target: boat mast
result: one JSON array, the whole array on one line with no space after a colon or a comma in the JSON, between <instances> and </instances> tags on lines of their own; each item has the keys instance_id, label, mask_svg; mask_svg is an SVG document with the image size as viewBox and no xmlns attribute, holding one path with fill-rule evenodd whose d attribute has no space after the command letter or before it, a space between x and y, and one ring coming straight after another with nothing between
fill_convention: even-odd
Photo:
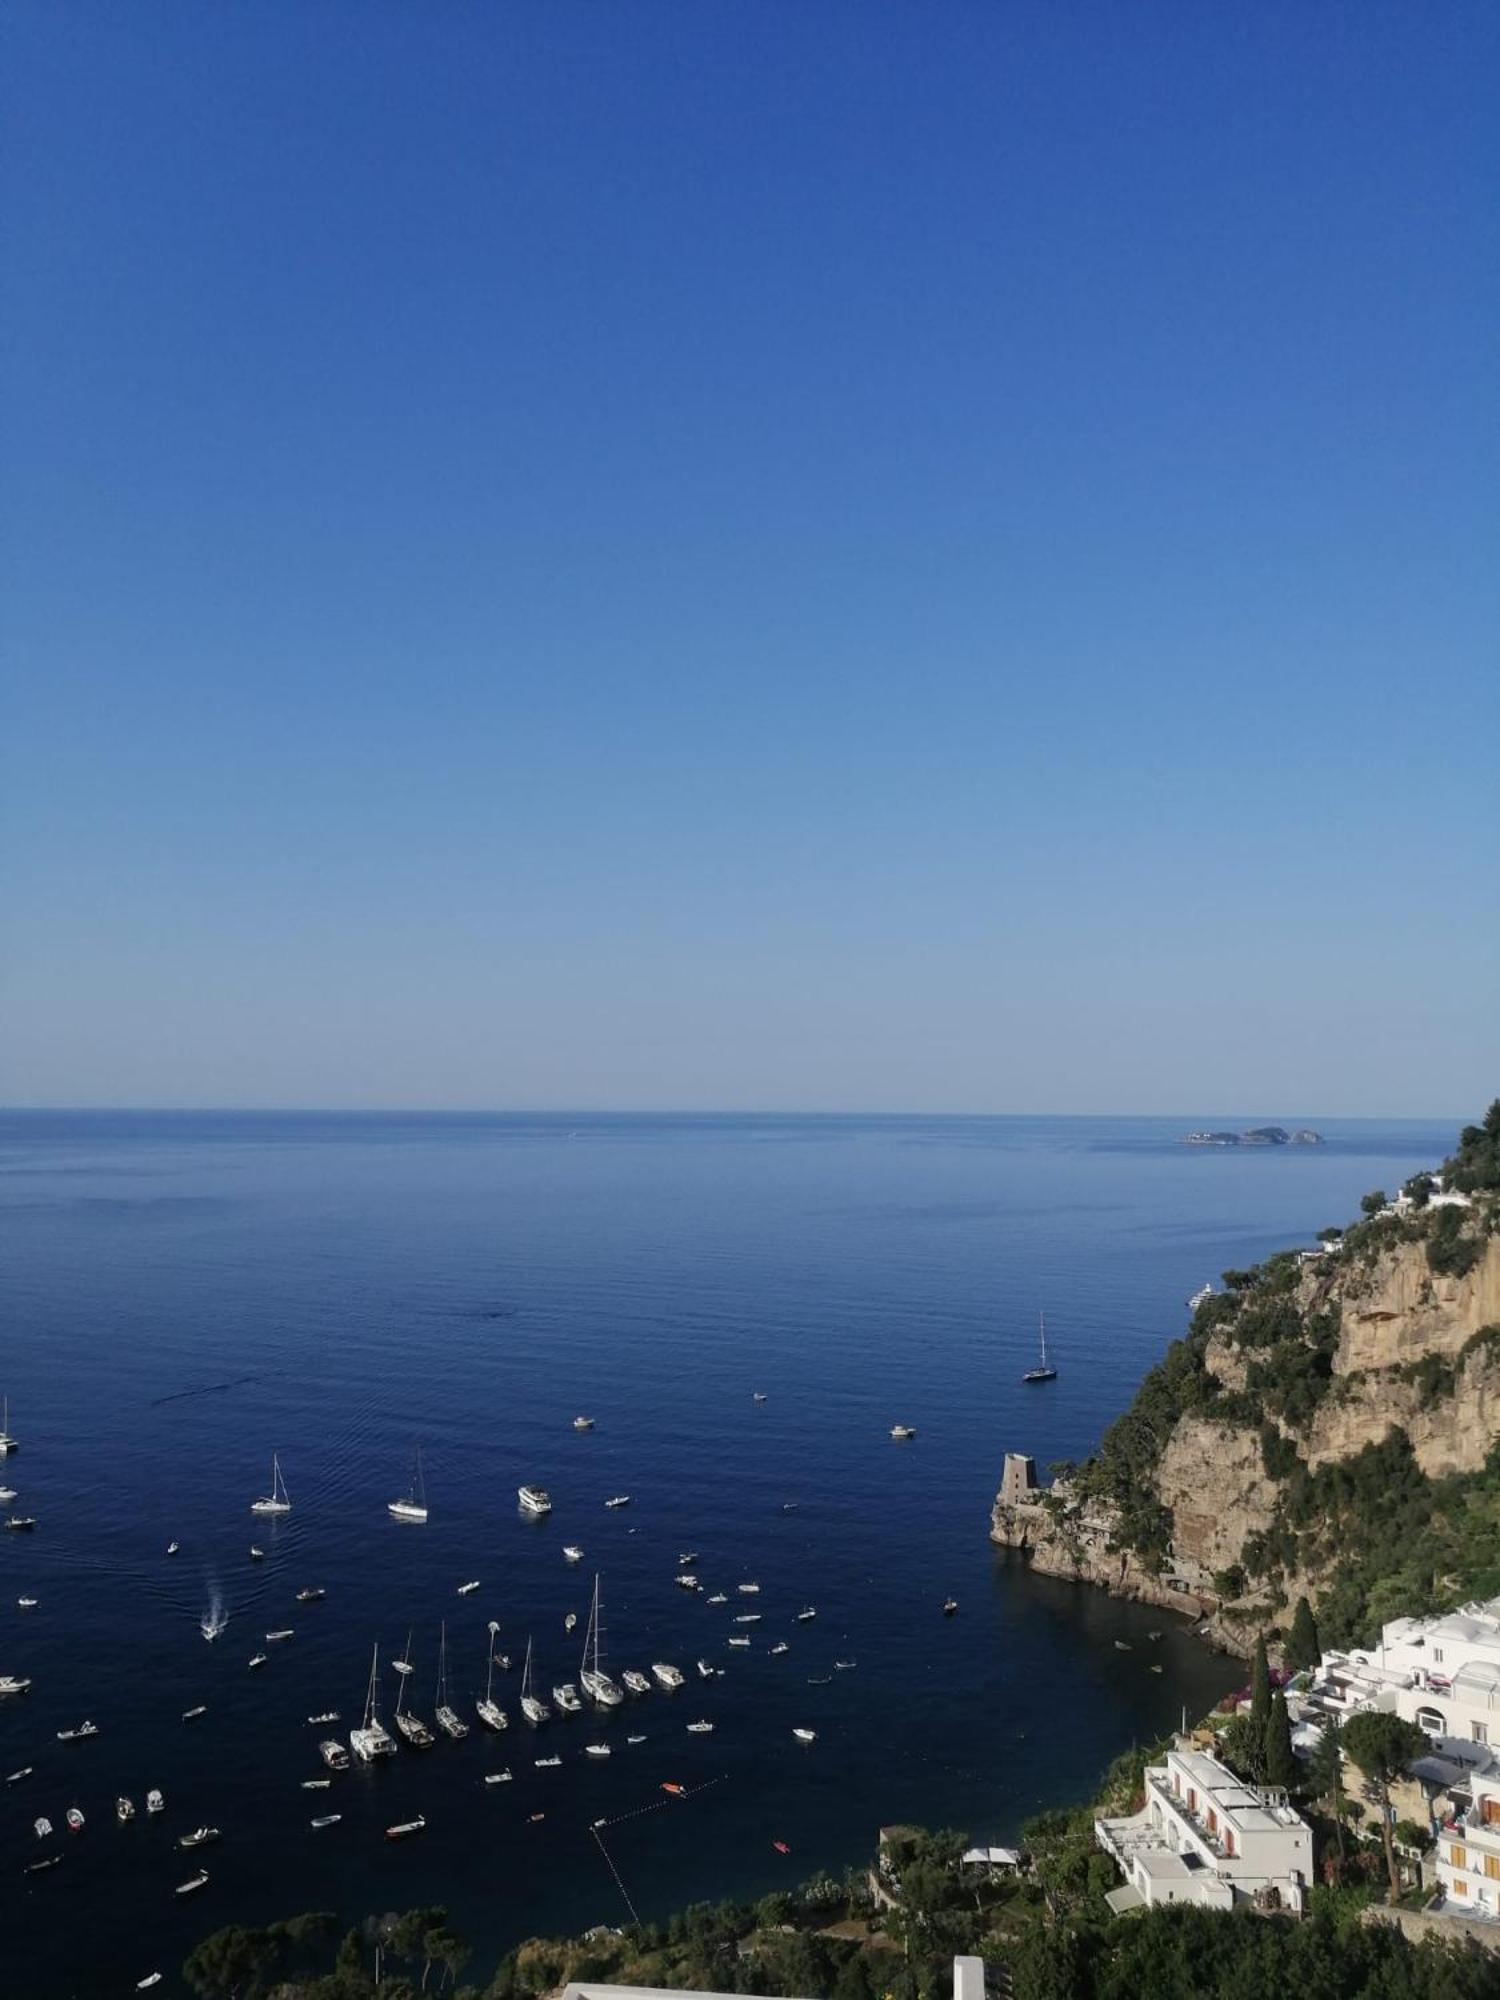
<instances>
[{"instance_id":1,"label":"boat mast","mask_svg":"<svg viewBox=\"0 0 1500 2000\"><path fill-rule=\"evenodd\" d=\"M585 1635L580 1672L592 1671L596 1675L599 1670L599 1657L598 1634L600 1578L596 1572L590 1612Z\"/></svg>"},{"instance_id":2,"label":"boat mast","mask_svg":"<svg viewBox=\"0 0 1500 2000\"><path fill-rule=\"evenodd\" d=\"M376 1709L378 1664L378 1641L372 1649L372 1664L365 1715L365 1728L367 1732L377 1721Z\"/></svg>"},{"instance_id":3,"label":"boat mast","mask_svg":"<svg viewBox=\"0 0 1500 2000\"><path fill-rule=\"evenodd\" d=\"M438 1681L437 1706L442 1707L447 1705L446 1679L446 1620L441 1625L439 1670Z\"/></svg>"},{"instance_id":4,"label":"boat mast","mask_svg":"<svg viewBox=\"0 0 1500 2000\"><path fill-rule=\"evenodd\" d=\"M494 1641L499 1629L498 1624L491 1620L488 1628L489 1642L487 1647L488 1663L485 1701L488 1705L491 1701L494 1665Z\"/></svg>"},{"instance_id":5,"label":"boat mast","mask_svg":"<svg viewBox=\"0 0 1500 2000\"><path fill-rule=\"evenodd\" d=\"M1040 1324L1040 1339L1041 1365L1044 1369L1047 1365L1047 1359L1045 1333L1045 1313L1043 1309L1039 1314Z\"/></svg>"}]
</instances>

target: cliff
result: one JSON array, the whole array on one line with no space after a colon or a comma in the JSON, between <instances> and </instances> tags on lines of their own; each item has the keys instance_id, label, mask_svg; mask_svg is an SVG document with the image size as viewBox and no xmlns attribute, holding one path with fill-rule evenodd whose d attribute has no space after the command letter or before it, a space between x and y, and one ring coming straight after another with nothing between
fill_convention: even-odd
<instances>
[{"instance_id":1,"label":"cliff","mask_svg":"<svg viewBox=\"0 0 1500 2000\"><path fill-rule=\"evenodd\" d=\"M1250 1271L1225 1273L1225 1290L1200 1302L1186 1338L1173 1344L1085 1465L1063 1469L1046 1489L1008 1469L991 1518L992 1539L1021 1552L1037 1569L1195 1615L1226 1649L1248 1653L1259 1630L1276 1629L1299 1594L1315 1600L1326 1639L1362 1637L1376 1620L1500 1587L1500 1102L1480 1127L1468 1127L1442 1181L1420 1176L1394 1203L1368 1196L1363 1219L1312 1252L1287 1252Z\"/></svg>"}]
</instances>

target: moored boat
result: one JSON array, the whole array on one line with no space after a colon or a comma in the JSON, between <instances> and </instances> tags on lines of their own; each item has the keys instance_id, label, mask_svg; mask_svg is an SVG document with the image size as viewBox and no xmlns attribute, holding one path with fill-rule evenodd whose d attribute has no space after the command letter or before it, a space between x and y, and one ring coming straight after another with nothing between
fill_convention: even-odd
<instances>
[{"instance_id":1,"label":"moored boat","mask_svg":"<svg viewBox=\"0 0 1500 2000\"><path fill-rule=\"evenodd\" d=\"M310 1827L314 1830L321 1830L339 1823L343 1815L336 1813L314 1816L310 1821Z\"/></svg>"},{"instance_id":2,"label":"moored boat","mask_svg":"<svg viewBox=\"0 0 1500 2000\"><path fill-rule=\"evenodd\" d=\"M318 1586L300 1588L295 1594L295 1600L300 1603L310 1603L320 1601L326 1598L327 1594L326 1588Z\"/></svg>"},{"instance_id":3,"label":"moored boat","mask_svg":"<svg viewBox=\"0 0 1500 2000\"><path fill-rule=\"evenodd\" d=\"M591 1416L579 1414L572 1421L572 1427L578 1432L593 1430L596 1420Z\"/></svg>"},{"instance_id":4,"label":"moored boat","mask_svg":"<svg viewBox=\"0 0 1500 2000\"><path fill-rule=\"evenodd\" d=\"M422 1463L421 1448L419 1444L414 1449L412 1474L407 1496L388 1502L387 1511L396 1520L408 1523L425 1523L428 1518Z\"/></svg>"},{"instance_id":5,"label":"moored boat","mask_svg":"<svg viewBox=\"0 0 1500 2000\"><path fill-rule=\"evenodd\" d=\"M816 1731L805 1727L793 1727L792 1734L797 1741L804 1744L812 1744L816 1739Z\"/></svg>"},{"instance_id":6,"label":"moored boat","mask_svg":"<svg viewBox=\"0 0 1500 2000\"><path fill-rule=\"evenodd\" d=\"M147 1792L146 1805L148 1815L157 1815L165 1810L165 1801L161 1789L153 1788Z\"/></svg>"},{"instance_id":7,"label":"moored boat","mask_svg":"<svg viewBox=\"0 0 1500 2000\"><path fill-rule=\"evenodd\" d=\"M318 1751L325 1765L331 1770L340 1771L347 1769L349 1764L349 1753L341 1742L332 1738L321 1741L318 1745Z\"/></svg>"},{"instance_id":8,"label":"moored boat","mask_svg":"<svg viewBox=\"0 0 1500 2000\"><path fill-rule=\"evenodd\" d=\"M487 1670L485 1694L475 1702L477 1716L487 1727L498 1732L508 1727L508 1718L505 1711L493 1699L493 1672L496 1661L493 1649L493 1641L500 1628L496 1621L491 1621L488 1626L489 1642L487 1646Z\"/></svg>"},{"instance_id":9,"label":"moored boat","mask_svg":"<svg viewBox=\"0 0 1500 2000\"><path fill-rule=\"evenodd\" d=\"M409 1821L399 1822L387 1827L385 1833L388 1840L400 1840L416 1834L424 1830L427 1824L424 1816L419 1815Z\"/></svg>"},{"instance_id":10,"label":"moored boat","mask_svg":"<svg viewBox=\"0 0 1500 2000\"><path fill-rule=\"evenodd\" d=\"M607 1509L619 1509L631 1504L631 1496L627 1494L620 1494L609 1497L605 1500L604 1504Z\"/></svg>"},{"instance_id":11,"label":"moored boat","mask_svg":"<svg viewBox=\"0 0 1500 2000\"><path fill-rule=\"evenodd\" d=\"M0 1676L0 1697L24 1695L33 1686L30 1677L20 1677L7 1674Z\"/></svg>"},{"instance_id":12,"label":"moored boat","mask_svg":"<svg viewBox=\"0 0 1500 2000\"><path fill-rule=\"evenodd\" d=\"M126 1796L122 1795L116 1799L116 1813L117 1821L121 1824L125 1824L133 1820L136 1815L136 1809L132 1800Z\"/></svg>"},{"instance_id":13,"label":"moored boat","mask_svg":"<svg viewBox=\"0 0 1500 2000\"><path fill-rule=\"evenodd\" d=\"M905 1441L915 1437L917 1432L915 1427L898 1423L891 1426L889 1434L894 1441Z\"/></svg>"},{"instance_id":14,"label":"moored boat","mask_svg":"<svg viewBox=\"0 0 1500 2000\"><path fill-rule=\"evenodd\" d=\"M205 1824L180 1837L176 1844L180 1849L191 1850L210 1844L216 1843L221 1837L219 1828Z\"/></svg>"},{"instance_id":15,"label":"moored boat","mask_svg":"<svg viewBox=\"0 0 1500 2000\"><path fill-rule=\"evenodd\" d=\"M536 1727L550 1720L551 1711L545 1701L535 1694L533 1682L532 1639L528 1636L519 1701L522 1712L526 1720Z\"/></svg>"},{"instance_id":16,"label":"moored boat","mask_svg":"<svg viewBox=\"0 0 1500 2000\"><path fill-rule=\"evenodd\" d=\"M582 1711L582 1701L575 1684L564 1682L553 1687L551 1692L555 1706L566 1713L578 1713Z\"/></svg>"},{"instance_id":17,"label":"moored boat","mask_svg":"<svg viewBox=\"0 0 1500 2000\"><path fill-rule=\"evenodd\" d=\"M635 1669L628 1669L623 1672L622 1678L625 1688L632 1694L640 1695L648 1693L651 1687L651 1682L645 1674Z\"/></svg>"},{"instance_id":18,"label":"moored boat","mask_svg":"<svg viewBox=\"0 0 1500 2000\"><path fill-rule=\"evenodd\" d=\"M600 1577L596 1574L588 1624L586 1630L579 1680L584 1692L598 1705L609 1709L620 1706L624 1698L621 1690L601 1665L602 1616L601 1611Z\"/></svg>"},{"instance_id":19,"label":"moored boat","mask_svg":"<svg viewBox=\"0 0 1500 2000\"><path fill-rule=\"evenodd\" d=\"M684 1676L676 1666L666 1662L653 1662L651 1669L652 1675L660 1687L668 1691L674 1691L684 1686Z\"/></svg>"},{"instance_id":20,"label":"moored boat","mask_svg":"<svg viewBox=\"0 0 1500 2000\"><path fill-rule=\"evenodd\" d=\"M481 1587L480 1580L472 1579L458 1585L456 1593L460 1596L468 1596L477 1592Z\"/></svg>"},{"instance_id":21,"label":"moored boat","mask_svg":"<svg viewBox=\"0 0 1500 2000\"><path fill-rule=\"evenodd\" d=\"M207 1870L200 1870L197 1874L177 1886L174 1891L177 1896L181 1897L193 1894L205 1887L210 1879Z\"/></svg>"},{"instance_id":22,"label":"moored boat","mask_svg":"<svg viewBox=\"0 0 1500 2000\"><path fill-rule=\"evenodd\" d=\"M71 1806L66 1813L66 1823L70 1832L75 1834L83 1830L85 1823L85 1817L81 1809L76 1806Z\"/></svg>"},{"instance_id":23,"label":"moored boat","mask_svg":"<svg viewBox=\"0 0 1500 2000\"><path fill-rule=\"evenodd\" d=\"M448 1676L446 1642L446 1621L441 1626L437 1699L434 1718L439 1728L453 1740L461 1740L469 1734L469 1727L452 1707Z\"/></svg>"},{"instance_id":24,"label":"moored boat","mask_svg":"<svg viewBox=\"0 0 1500 2000\"><path fill-rule=\"evenodd\" d=\"M86 1720L79 1724L56 1732L56 1739L60 1742L72 1742L84 1740L96 1736L100 1733L98 1727L90 1720Z\"/></svg>"},{"instance_id":25,"label":"moored boat","mask_svg":"<svg viewBox=\"0 0 1500 2000\"><path fill-rule=\"evenodd\" d=\"M396 1743L380 1722L378 1711L378 1643L372 1650L372 1664L363 1719L360 1727L352 1731L349 1739L352 1752L361 1762L370 1762L396 1754Z\"/></svg>"},{"instance_id":26,"label":"moored boat","mask_svg":"<svg viewBox=\"0 0 1500 2000\"><path fill-rule=\"evenodd\" d=\"M539 1517L548 1514L553 1510L549 1494L542 1488L528 1484L520 1486L517 1490L517 1497L521 1510Z\"/></svg>"},{"instance_id":27,"label":"moored boat","mask_svg":"<svg viewBox=\"0 0 1500 2000\"><path fill-rule=\"evenodd\" d=\"M257 1498L250 1503L250 1511L257 1516L282 1516L292 1512L292 1505L280 1470L278 1457L273 1451L271 1493Z\"/></svg>"}]
</instances>

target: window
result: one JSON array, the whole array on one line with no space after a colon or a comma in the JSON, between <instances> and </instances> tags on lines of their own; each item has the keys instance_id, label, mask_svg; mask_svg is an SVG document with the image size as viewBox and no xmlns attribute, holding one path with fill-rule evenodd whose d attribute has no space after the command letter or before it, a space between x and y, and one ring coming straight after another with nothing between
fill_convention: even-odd
<instances>
[{"instance_id":1,"label":"window","mask_svg":"<svg viewBox=\"0 0 1500 2000\"><path fill-rule=\"evenodd\" d=\"M1235 1853L1235 1839L1233 1829L1226 1826L1224 1837L1226 1856L1233 1857Z\"/></svg>"},{"instance_id":2,"label":"window","mask_svg":"<svg viewBox=\"0 0 1500 2000\"><path fill-rule=\"evenodd\" d=\"M1491 1880L1500 1881L1500 1857L1485 1855L1484 1860L1484 1873L1487 1879Z\"/></svg>"},{"instance_id":3,"label":"window","mask_svg":"<svg viewBox=\"0 0 1500 2000\"><path fill-rule=\"evenodd\" d=\"M1485 1746L1488 1742L1487 1724L1475 1720L1471 1727L1472 1741Z\"/></svg>"},{"instance_id":4,"label":"window","mask_svg":"<svg viewBox=\"0 0 1500 2000\"><path fill-rule=\"evenodd\" d=\"M1500 1798L1487 1796L1482 1799L1480 1807L1482 1823L1489 1825L1500 1823Z\"/></svg>"},{"instance_id":5,"label":"window","mask_svg":"<svg viewBox=\"0 0 1500 2000\"><path fill-rule=\"evenodd\" d=\"M1444 1661L1444 1655L1442 1649L1438 1648L1434 1648L1432 1656L1434 1662L1440 1664Z\"/></svg>"},{"instance_id":6,"label":"window","mask_svg":"<svg viewBox=\"0 0 1500 2000\"><path fill-rule=\"evenodd\" d=\"M1465 1846L1457 1843L1451 1843L1448 1852L1449 1865L1457 1869L1463 1869L1467 1866Z\"/></svg>"},{"instance_id":7,"label":"window","mask_svg":"<svg viewBox=\"0 0 1500 2000\"><path fill-rule=\"evenodd\" d=\"M1460 1878L1454 1880L1451 1886L1453 1893L1457 1896L1466 1896L1468 1892L1468 1883Z\"/></svg>"}]
</instances>

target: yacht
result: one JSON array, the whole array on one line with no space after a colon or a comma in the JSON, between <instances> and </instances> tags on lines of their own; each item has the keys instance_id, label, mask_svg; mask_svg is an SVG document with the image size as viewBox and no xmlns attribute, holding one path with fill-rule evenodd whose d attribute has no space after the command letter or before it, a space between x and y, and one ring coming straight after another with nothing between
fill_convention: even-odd
<instances>
[{"instance_id":1,"label":"yacht","mask_svg":"<svg viewBox=\"0 0 1500 2000\"><path fill-rule=\"evenodd\" d=\"M521 1510L539 1517L550 1513L552 1509L550 1497L544 1489L529 1485L521 1485L516 1492Z\"/></svg>"},{"instance_id":2,"label":"yacht","mask_svg":"<svg viewBox=\"0 0 1500 2000\"><path fill-rule=\"evenodd\" d=\"M158 1788L153 1788L147 1791L146 1806L148 1815L158 1815L165 1810L165 1802L163 1793Z\"/></svg>"},{"instance_id":3,"label":"yacht","mask_svg":"<svg viewBox=\"0 0 1500 2000\"><path fill-rule=\"evenodd\" d=\"M582 1711L583 1704L575 1684L565 1682L554 1686L552 1692L554 1702L558 1708L566 1713L577 1713Z\"/></svg>"},{"instance_id":4,"label":"yacht","mask_svg":"<svg viewBox=\"0 0 1500 2000\"><path fill-rule=\"evenodd\" d=\"M917 1432L915 1427L899 1423L892 1426L889 1433L892 1440L903 1441L916 1437Z\"/></svg>"},{"instance_id":5,"label":"yacht","mask_svg":"<svg viewBox=\"0 0 1500 2000\"><path fill-rule=\"evenodd\" d=\"M563 1547L562 1553L565 1560L571 1563L579 1562L583 1560L585 1552L579 1545L569 1544Z\"/></svg>"},{"instance_id":6,"label":"yacht","mask_svg":"<svg viewBox=\"0 0 1500 2000\"><path fill-rule=\"evenodd\" d=\"M686 1725L688 1733L701 1734L713 1733L715 1726L713 1722L708 1720L697 1720Z\"/></svg>"},{"instance_id":7,"label":"yacht","mask_svg":"<svg viewBox=\"0 0 1500 2000\"><path fill-rule=\"evenodd\" d=\"M1187 1302L1189 1310L1195 1312L1201 1305L1214 1296L1214 1290L1212 1281L1208 1281L1197 1291L1190 1298Z\"/></svg>"},{"instance_id":8,"label":"yacht","mask_svg":"<svg viewBox=\"0 0 1500 2000\"><path fill-rule=\"evenodd\" d=\"M21 1695L26 1693L32 1685L31 1679L27 1677L19 1677L7 1674L0 1676L0 1697Z\"/></svg>"},{"instance_id":9,"label":"yacht","mask_svg":"<svg viewBox=\"0 0 1500 2000\"><path fill-rule=\"evenodd\" d=\"M448 1676L446 1642L446 1621L441 1627L437 1700L433 1716L439 1728L452 1740L461 1740L469 1734L469 1727L452 1707Z\"/></svg>"},{"instance_id":10,"label":"yacht","mask_svg":"<svg viewBox=\"0 0 1500 2000\"><path fill-rule=\"evenodd\" d=\"M619 1707L623 1701L622 1690L602 1668L600 1657L602 1623L599 1575L596 1574L590 1613L586 1631L579 1679L584 1692L599 1706L607 1708Z\"/></svg>"},{"instance_id":11,"label":"yacht","mask_svg":"<svg viewBox=\"0 0 1500 2000\"><path fill-rule=\"evenodd\" d=\"M627 1669L622 1676L624 1686L631 1694L640 1695L650 1692L651 1683L647 1675L635 1669Z\"/></svg>"},{"instance_id":12,"label":"yacht","mask_svg":"<svg viewBox=\"0 0 1500 2000\"><path fill-rule=\"evenodd\" d=\"M493 1701L493 1674L496 1661L493 1650L493 1641L500 1628L498 1622L492 1621L488 1625L489 1643L487 1647L487 1667L486 1690L483 1698L476 1700L476 1713L483 1724L498 1732L509 1726L506 1711Z\"/></svg>"},{"instance_id":13,"label":"yacht","mask_svg":"<svg viewBox=\"0 0 1500 2000\"><path fill-rule=\"evenodd\" d=\"M534 1691L532 1657L532 1639L528 1638L519 1699L521 1710L526 1720L534 1725L540 1725L551 1719L551 1711L547 1705Z\"/></svg>"},{"instance_id":14,"label":"yacht","mask_svg":"<svg viewBox=\"0 0 1500 2000\"><path fill-rule=\"evenodd\" d=\"M19 1439L9 1433L8 1395L3 1400L3 1415L0 1415L0 1457L6 1456L19 1449Z\"/></svg>"},{"instance_id":15,"label":"yacht","mask_svg":"<svg viewBox=\"0 0 1500 2000\"><path fill-rule=\"evenodd\" d=\"M761 1587L757 1581L741 1582L737 1587L738 1593L744 1595L752 1595L759 1594Z\"/></svg>"},{"instance_id":16,"label":"yacht","mask_svg":"<svg viewBox=\"0 0 1500 2000\"><path fill-rule=\"evenodd\" d=\"M607 1498L603 1505L608 1509L618 1509L631 1504L631 1496L627 1494L621 1494Z\"/></svg>"},{"instance_id":17,"label":"yacht","mask_svg":"<svg viewBox=\"0 0 1500 2000\"><path fill-rule=\"evenodd\" d=\"M480 1588L480 1580L475 1579L467 1581L459 1585L456 1593L460 1596L468 1596L477 1592Z\"/></svg>"},{"instance_id":18,"label":"yacht","mask_svg":"<svg viewBox=\"0 0 1500 2000\"><path fill-rule=\"evenodd\" d=\"M792 1731L795 1740L804 1744L812 1744L816 1739L816 1731L802 1727L794 1727Z\"/></svg>"},{"instance_id":19,"label":"yacht","mask_svg":"<svg viewBox=\"0 0 1500 2000\"><path fill-rule=\"evenodd\" d=\"M400 1683L393 1719L396 1730L413 1748L428 1750L434 1745L435 1739L432 1731L422 1719L408 1711L405 1704L410 1681L404 1676Z\"/></svg>"},{"instance_id":20,"label":"yacht","mask_svg":"<svg viewBox=\"0 0 1500 2000\"><path fill-rule=\"evenodd\" d=\"M204 1845L216 1843L221 1837L218 1828L206 1825L201 1825L193 1831L178 1838L177 1844L180 1849L189 1850L195 1849Z\"/></svg>"},{"instance_id":21,"label":"yacht","mask_svg":"<svg viewBox=\"0 0 1500 2000\"><path fill-rule=\"evenodd\" d=\"M260 1516L278 1516L290 1514L292 1506L284 1480L280 1472L278 1456L273 1452L271 1492L255 1499L250 1506L250 1512Z\"/></svg>"},{"instance_id":22,"label":"yacht","mask_svg":"<svg viewBox=\"0 0 1500 2000\"><path fill-rule=\"evenodd\" d=\"M1057 1369L1048 1363L1045 1330L1045 1316L1043 1312L1040 1316L1040 1360L1038 1365L1024 1372L1020 1380L1025 1384L1038 1384L1057 1379Z\"/></svg>"},{"instance_id":23,"label":"yacht","mask_svg":"<svg viewBox=\"0 0 1500 2000\"><path fill-rule=\"evenodd\" d=\"M652 1664L651 1672L660 1687L668 1691L674 1691L684 1686L684 1677L679 1669L668 1663L656 1662Z\"/></svg>"},{"instance_id":24,"label":"yacht","mask_svg":"<svg viewBox=\"0 0 1500 2000\"><path fill-rule=\"evenodd\" d=\"M396 1520L412 1523L426 1523L428 1516L422 1465L421 1448L418 1444L414 1449L412 1475L407 1496L388 1503L387 1512Z\"/></svg>"},{"instance_id":25,"label":"yacht","mask_svg":"<svg viewBox=\"0 0 1500 2000\"><path fill-rule=\"evenodd\" d=\"M319 1742L318 1751L326 1767L334 1771L343 1771L349 1767L349 1753L337 1739L329 1738Z\"/></svg>"},{"instance_id":26,"label":"yacht","mask_svg":"<svg viewBox=\"0 0 1500 2000\"><path fill-rule=\"evenodd\" d=\"M581 1432L593 1430L596 1421L592 1416L578 1415L572 1421L572 1427L577 1431Z\"/></svg>"},{"instance_id":27,"label":"yacht","mask_svg":"<svg viewBox=\"0 0 1500 2000\"><path fill-rule=\"evenodd\" d=\"M378 1645L372 1649L372 1664L362 1725L350 1733L350 1748L361 1762L370 1762L396 1754L396 1743L380 1722L378 1711Z\"/></svg>"},{"instance_id":28,"label":"yacht","mask_svg":"<svg viewBox=\"0 0 1500 2000\"><path fill-rule=\"evenodd\" d=\"M806 1606L795 1615L795 1622L809 1622L815 1619L817 1615L815 1606Z\"/></svg>"},{"instance_id":29,"label":"yacht","mask_svg":"<svg viewBox=\"0 0 1500 2000\"><path fill-rule=\"evenodd\" d=\"M98 1727L90 1720L86 1720L76 1726L56 1732L56 1739L60 1742L71 1742L90 1738L99 1734Z\"/></svg>"},{"instance_id":30,"label":"yacht","mask_svg":"<svg viewBox=\"0 0 1500 2000\"><path fill-rule=\"evenodd\" d=\"M174 1893L180 1897L195 1893L207 1885L210 1878L207 1870L200 1870L197 1874L180 1884L176 1886Z\"/></svg>"}]
</instances>

